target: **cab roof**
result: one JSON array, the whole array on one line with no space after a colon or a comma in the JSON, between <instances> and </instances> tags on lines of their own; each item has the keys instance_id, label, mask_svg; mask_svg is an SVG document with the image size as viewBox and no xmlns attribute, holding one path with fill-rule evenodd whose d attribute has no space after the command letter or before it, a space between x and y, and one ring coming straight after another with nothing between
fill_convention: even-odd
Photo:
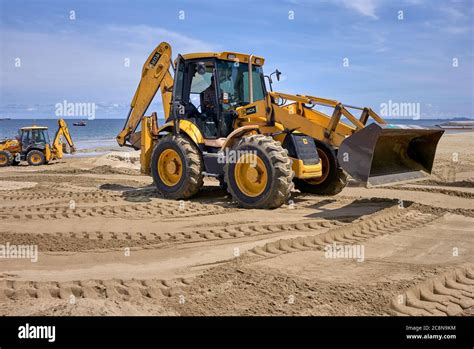
<instances>
[{"instance_id":1,"label":"cab roof","mask_svg":"<svg viewBox=\"0 0 474 349\"><path fill-rule=\"evenodd\" d=\"M40 126L34 125L32 126L23 127L19 130L46 130L49 128L45 126Z\"/></svg>"},{"instance_id":2,"label":"cab roof","mask_svg":"<svg viewBox=\"0 0 474 349\"><path fill-rule=\"evenodd\" d=\"M183 54L182 56L185 60L205 58L214 58L236 62L244 63L248 64L250 55L241 53L225 51L226 52L209 52L193 53ZM252 64L259 66L262 66L264 63L264 58L259 56L254 55L252 59Z\"/></svg>"}]
</instances>

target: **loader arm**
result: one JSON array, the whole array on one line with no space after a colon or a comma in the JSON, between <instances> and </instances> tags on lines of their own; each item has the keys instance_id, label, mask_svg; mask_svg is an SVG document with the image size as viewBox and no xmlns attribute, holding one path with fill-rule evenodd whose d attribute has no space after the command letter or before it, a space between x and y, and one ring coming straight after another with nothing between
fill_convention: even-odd
<instances>
[{"instance_id":1,"label":"loader arm","mask_svg":"<svg viewBox=\"0 0 474 349\"><path fill-rule=\"evenodd\" d=\"M338 164L355 179L369 186L408 182L425 178L431 173L437 144L444 131L435 127L422 127L414 125L395 125L389 124L370 108L346 105L334 100L311 96L299 95L292 95L275 92L271 92L272 104L272 113L271 118L288 129L295 129L325 143L329 144L337 150ZM313 109L317 105L334 108L331 116ZM355 110L360 112L361 116L357 117L348 110ZM351 124L341 121L341 117L345 117ZM375 123L367 125L370 117Z\"/></svg>"},{"instance_id":2,"label":"loader arm","mask_svg":"<svg viewBox=\"0 0 474 349\"><path fill-rule=\"evenodd\" d=\"M335 147L339 147L345 138L365 127L370 117L379 124L386 124L386 121L371 109L366 107L360 107L344 104L336 100L312 96L302 95L294 95L276 92L270 92L273 101L282 101L274 106L275 120L281 122L286 125L291 124L299 125L298 131L309 135L316 139L323 140ZM333 108L333 114L329 115L312 108L317 105ZM361 111L360 117L357 117L351 113L350 109ZM341 121L341 117L345 117L351 124ZM312 122L306 122L302 120L298 120L298 116L306 119ZM293 103L286 104L291 100Z\"/></svg>"},{"instance_id":3,"label":"loader arm","mask_svg":"<svg viewBox=\"0 0 474 349\"><path fill-rule=\"evenodd\" d=\"M116 138L117 141L120 146L129 146L140 150L140 133L135 131L158 90L161 89L165 121L169 118L171 106L173 79L169 71L171 63L171 56L172 52L171 47L168 43L162 41L152 52L143 66L141 79L135 93L130 106L130 110L123 128Z\"/></svg>"}]
</instances>

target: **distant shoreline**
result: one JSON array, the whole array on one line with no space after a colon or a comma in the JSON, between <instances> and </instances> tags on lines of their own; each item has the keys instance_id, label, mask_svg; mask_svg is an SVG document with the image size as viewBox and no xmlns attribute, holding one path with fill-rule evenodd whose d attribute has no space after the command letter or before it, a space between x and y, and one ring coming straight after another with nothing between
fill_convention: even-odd
<instances>
[{"instance_id":1,"label":"distant shoreline","mask_svg":"<svg viewBox=\"0 0 474 349\"><path fill-rule=\"evenodd\" d=\"M455 130L464 129L468 130L470 129L474 129L474 120L470 121L465 120L467 121L450 121L442 123L443 124L435 125L446 129L451 129Z\"/></svg>"}]
</instances>

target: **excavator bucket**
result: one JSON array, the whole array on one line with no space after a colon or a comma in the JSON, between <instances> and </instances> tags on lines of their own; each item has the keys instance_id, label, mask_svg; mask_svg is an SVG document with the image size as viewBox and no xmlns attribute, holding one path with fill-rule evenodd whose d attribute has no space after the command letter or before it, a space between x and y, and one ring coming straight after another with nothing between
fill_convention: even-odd
<instances>
[{"instance_id":1,"label":"excavator bucket","mask_svg":"<svg viewBox=\"0 0 474 349\"><path fill-rule=\"evenodd\" d=\"M357 181L364 183L366 187L375 186L391 183L398 183L414 181L430 176L438 142L445 130L435 127L427 128L407 125L372 124L354 133L343 141L338 151L338 158L340 166Z\"/></svg>"},{"instance_id":2,"label":"excavator bucket","mask_svg":"<svg viewBox=\"0 0 474 349\"><path fill-rule=\"evenodd\" d=\"M62 143L62 147L63 153L68 154L73 154L77 151L76 150L74 146L70 146L66 143Z\"/></svg>"}]
</instances>

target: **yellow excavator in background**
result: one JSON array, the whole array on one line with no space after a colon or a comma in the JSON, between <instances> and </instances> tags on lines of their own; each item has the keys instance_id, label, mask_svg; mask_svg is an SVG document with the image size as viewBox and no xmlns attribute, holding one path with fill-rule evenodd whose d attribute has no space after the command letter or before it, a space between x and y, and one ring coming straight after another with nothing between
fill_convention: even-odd
<instances>
[{"instance_id":1,"label":"yellow excavator in background","mask_svg":"<svg viewBox=\"0 0 474 349\"><path fill-rule=\"evenodd\" d=\"M48 132L48 127L35 125L21 128L16 139L8 139L0 142L0 167L13 165L17 165L22 161L26 161L33 166L37 166L45 164L52 160L61 159L64 153L75 153L75 147L71 137L66 122L62 119L58 119L58 129L51 144Z\"/></svg>"},{"instance_id":2,"label":"yellow excavator in background","mask_svg":"<svg viewBox=\"0 0 474 349\"><path fill-rule=\"evenodd\" d=\"M444 131L438 128L388 124L371 109L345 105L335 100L305 95L292 95L272 91L273 75L279 80L280 72L276 71L266 77L263 72L264 57L232 52L183 54L177 57L173 65L171 46L163 41L152 52L143 66L141 79L132 101L130 110L123 129L117 137L118 145L141 149L141 172L152 176L159 193L165 197L176 199L186 199L197 193L202 186L204 176L217 177L241 206L251 208L276 208L288 201L293 185L302 192L334 196L343 189L347 182L346 173L368 186L409 181L427 177L431 172L437 144ZM157 114L144 115L159 88L161 92L165 123L158 126ZM320 106L333 108L332 116L322 113ZM356 117L350 110L360 111L360 116ZM366 126L370 117L376 122ZM265 79L268 79L270 91L266 88ZM173 78L169 67L174 69Z\"/></svg>"}]
</instances>

